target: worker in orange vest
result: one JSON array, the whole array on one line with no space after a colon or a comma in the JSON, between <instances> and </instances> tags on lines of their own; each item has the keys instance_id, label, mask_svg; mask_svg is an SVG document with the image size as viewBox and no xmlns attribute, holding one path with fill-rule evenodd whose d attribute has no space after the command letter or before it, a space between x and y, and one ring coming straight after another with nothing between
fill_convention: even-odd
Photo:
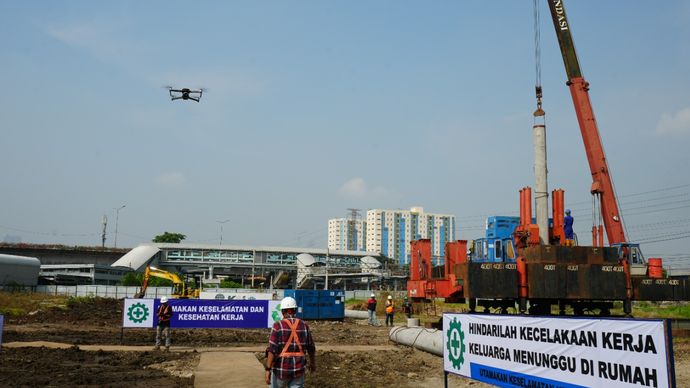
<instances>
[{"instance_id":1,"label":"worker in orange vest","mask_svg":"<svg viewBox=\"0 0 690 388\"><path fill-rule=\"evenodd\" d=\"M391 295L390 294L387 298L385 305L386 318L385 320L386 326L389 326L389 320L390 322L390 326L393 326L394 310L395 308L393 299Z\"/></svg>"},{"instance_id":2,"label":"worker in orange vest","mask_svg":"<svg viewBox=\"0 0 690 388\"><path fill-rule=\"evenodd\" d=\"M295 299L291 297L285 297L279 305L284 319L274 323L270 336L265 370L265 383L274 388L283 387L300 388L304 386L305 369L309 368L312 373L316 370L315 354L316 350L309 327L306 322L296 317L298 307ZM307 364L307 354L309 359Z\"/></svg>"},{"instance_id":3,"label":"worker in orange vest","mask_svg":"<svg viewBox=\"0 0 690 388\"><path fill-rule=\"evenodd\" d=\"M158 321L156 333L156 339L155 350L159 350L161 343L161 337L163 333L165 340L165 350L169 351L170 344L171 340L170 335L170 324L173 313L171 306L168 303L168 298L164 296L160 299L160 304L157 310L157 315Z\"/></svg>"}]
</instances>

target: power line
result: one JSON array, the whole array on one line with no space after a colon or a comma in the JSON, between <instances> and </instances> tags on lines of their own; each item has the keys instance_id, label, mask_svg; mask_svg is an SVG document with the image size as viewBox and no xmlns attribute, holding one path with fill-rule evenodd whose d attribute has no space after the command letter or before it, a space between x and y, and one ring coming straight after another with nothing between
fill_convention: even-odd
<instances>
[{"instance_id":1,"label":"power line","mask_svg":"<svg viewBox=\"0 0 690 388\"><path fill-rule=\"evenodd\" d=\"M635 215L639 215L653 213L667 211L676 210L690 207L690 203L689 205L680 206L671 208L652 210L648 211L638 212L631 214L627 214L627 216Z\"/></svg>"},{"instance_id":2,"label":"power line","mask_svg":"<svg viewBox=\"0 0 690 388\"><path fill-rule=\"evenodd\" d=\"M690 223L690 217L685 219L673 220L657 222L653 223L641 224L630 226L629 229L656 229L655 226L662 226L667 225L668 227L658 229L664 229L677 227L686 224Z\"/></svg>"},{"instance_id":3,"label":"power line","mask_svg":"<svg viewBox=\"0 0 690 388\"><path fill-rule=\"evenodd\" d=\"M690 192L685 192L683 193L665 196L643 199L632 201L623 201L621 202L621 206L626 205L637 203L643 203L661 200L664 199L683 197L687 197L690 196Z\"/></svg>"},{"instance_id":4,"label":"power line","mask_svg":"<svg viewBox=\"0 0 690 388\"><path fill-rule=\"evenodd\" d=\"M648 191L618 196L619 199L632 197L644 195L652 193L662 192L675 190L681 188L690 187L690 184L685 184L681 185L662 188ZM590 201L581 201L577 202L570 203L573 205L588 204Z\"/></svg>"},{"instance_id":5,"label":"power line","mask_svg":"<svg viewBox=\"0 0 690 388\"><path fill-rule=\"evenodd\" d=\"M690 192L685 192L677 194L656 197L633 201L621 201L621 206L623 209L625 205L657 201L664 199L683 197L690 196ZM515 216L519 213L513 210L507 211L495 212L491 214L487 214L469 215L456 217L456 221L481 219L485 219L496 214L501 214L509 216ZM681 188L690 187L690 184L681 185L675 186L620 196L619 198L627 198L654 193L675 190ZM588 212L592 206L580 207L576 205L590 205L591 201L586 201L570 202L570 208L577 212ZM647 208L647 205L642 207L624 209L626 212L626 216L630 215L627 211ZM649 205L648 207L657 206L664 206L664 204ZM666 205L677 202L665 203ZM680 202L687 202L685 201L677 201ZM637 213L631 215L635 215L640 213Z\"/></svg>"},{"instance_id":6,"label":"power line","mask_svg":"<svg viewBox=\"0 0 690 388\"><path fill-rule=\"evenodd\" d=\"M625 195L624 195L619 198L630 197L631 197L643 195L651 193L661 192L674 190L679 188L690 187L690 184L684 184L682 185L674 186L670 187L662 188L654 190Z\"/></svg>"},{"instance_id":7,"label":"power line","mask_svg":"<svg viewBox=\"0 0 690 388\"><path fill-rule=\"evenodd\" d=\"M678 240L688 238L690 238L690 231L685 231L683 232L677 233L650 237L646 239L637 240L638 243L644 243L646 244L667 241Z\"/></svg>"}]
</instances>

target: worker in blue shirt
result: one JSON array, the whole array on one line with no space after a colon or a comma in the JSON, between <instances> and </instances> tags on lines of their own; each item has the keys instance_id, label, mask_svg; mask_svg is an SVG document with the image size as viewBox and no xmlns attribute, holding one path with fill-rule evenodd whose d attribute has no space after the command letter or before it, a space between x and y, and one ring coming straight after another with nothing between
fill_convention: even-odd
<instances>
[{"instance_id":1,"label":"worker in blue shirt","mask_svg":"<svg viewBox=\"0 0 690 388\"><path fill-rule=\"evenodd\" d=\"M567 246L574 246L574 234L573 227L574 219L571 215L571 210L567 208L565 212L564 223L564 234L566 239L565 244Z\"/></svg>"}]
</instances>

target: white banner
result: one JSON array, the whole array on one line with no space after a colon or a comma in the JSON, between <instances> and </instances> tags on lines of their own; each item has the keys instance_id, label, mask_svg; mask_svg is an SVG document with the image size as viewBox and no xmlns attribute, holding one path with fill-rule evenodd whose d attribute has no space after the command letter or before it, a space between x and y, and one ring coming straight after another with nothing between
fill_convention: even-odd
<instances>
[{"instance_id":1,"label":"white banner","mask_svg":"<svg viewBox=\"0 0 690 388\"><path fill-rule=\"evenodd\" d=\"M673 372L673 356L669 351L670 338L662 320L604 319L559 318L493 315L443 314L444 343L444 370L503 387L646 387L669 387L675 379Z\"/></svg>"},{"instance_id":2,"label":"white banner","mask_svg":"<svg viewBox=\"0 0 690 388\"><path fill-rule=\"evenodd\" d=\"M243 292L213 292L201 291L199 297L200 299L213 300L277 300L278 298L276 293Z\"/></svg>"},{"instance_id":3,"label":"white banner","mask_svg":"<svg viewBox=\"0 0 690 388\"><path fill-rule=\"evenodd\" d=\"M124 299L123 323L123 327L145 327L149 328L153 327L154 317L156 313L154 309L154 299Z\"/></svg>"}]
</instances>

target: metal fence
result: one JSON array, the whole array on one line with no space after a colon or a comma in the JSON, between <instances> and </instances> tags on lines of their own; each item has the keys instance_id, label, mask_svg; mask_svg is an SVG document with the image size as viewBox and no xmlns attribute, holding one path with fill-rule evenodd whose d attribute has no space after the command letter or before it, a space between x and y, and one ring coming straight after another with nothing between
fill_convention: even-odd
<instances>
[{"instance_id":1,"label":"metal fence","mask_svg":"<svg viewBox=\"0 0 690 388\"><path fill-rule=\"evenodd\" d=\"M131 298L139 291L140 287L136 286L83 285L66 286L56 285L40 285L38 286L0 286L0 290L7 291L17 291L43 293L45 294L74 296L79 297L90 296L121 299L122 298ZM157 299L163 296L171 296L171 287L148 287L146 293L146 298L153 299ZM369 298L371 294L380 295L380 291L362 290L347 290L345 294L346 299L360 299L365 300ZM205 291L238 293L249 292L257 292L257 289L206 289ZM401 299L406 295L406 291L392 291L387 293L391 295L396 299ZM283 290L279 289L274 290L279 298L283 298Z\"/></svg>"},{"instance_id":2,"label":"metal fence","mask_svg":"<svg viewBox=\"0 0 690 388\"><path fill-rule=\"evenodd\" d=\"M350 290L345 292L345 299L357 299L366 300L370 297L372 293L376 295L378 299L381 293L380 291L362 290ZM394 299L401 299L406 295L406 291L391 291L386 294L392 295Z\"/></svg>"},{"instance_id":3,"label":"metal fence","mask_svg":"<svg viewBox=\"0 0 690 388\"><path fill-rule=\"evenodd\" d=\"M54 295L63 295L79 297L89 296L120 299L122 298L133 297L139 291L140 287L136 286L120 286L98 285L76 285L72 286L52 285L39 285L37 286L5 286L0 288L2 291L21 292L33 292ZM147 287L146 298L159 298L163 296L170 296L171 292L171 287Z\"/></svg>"}]
</instances>

